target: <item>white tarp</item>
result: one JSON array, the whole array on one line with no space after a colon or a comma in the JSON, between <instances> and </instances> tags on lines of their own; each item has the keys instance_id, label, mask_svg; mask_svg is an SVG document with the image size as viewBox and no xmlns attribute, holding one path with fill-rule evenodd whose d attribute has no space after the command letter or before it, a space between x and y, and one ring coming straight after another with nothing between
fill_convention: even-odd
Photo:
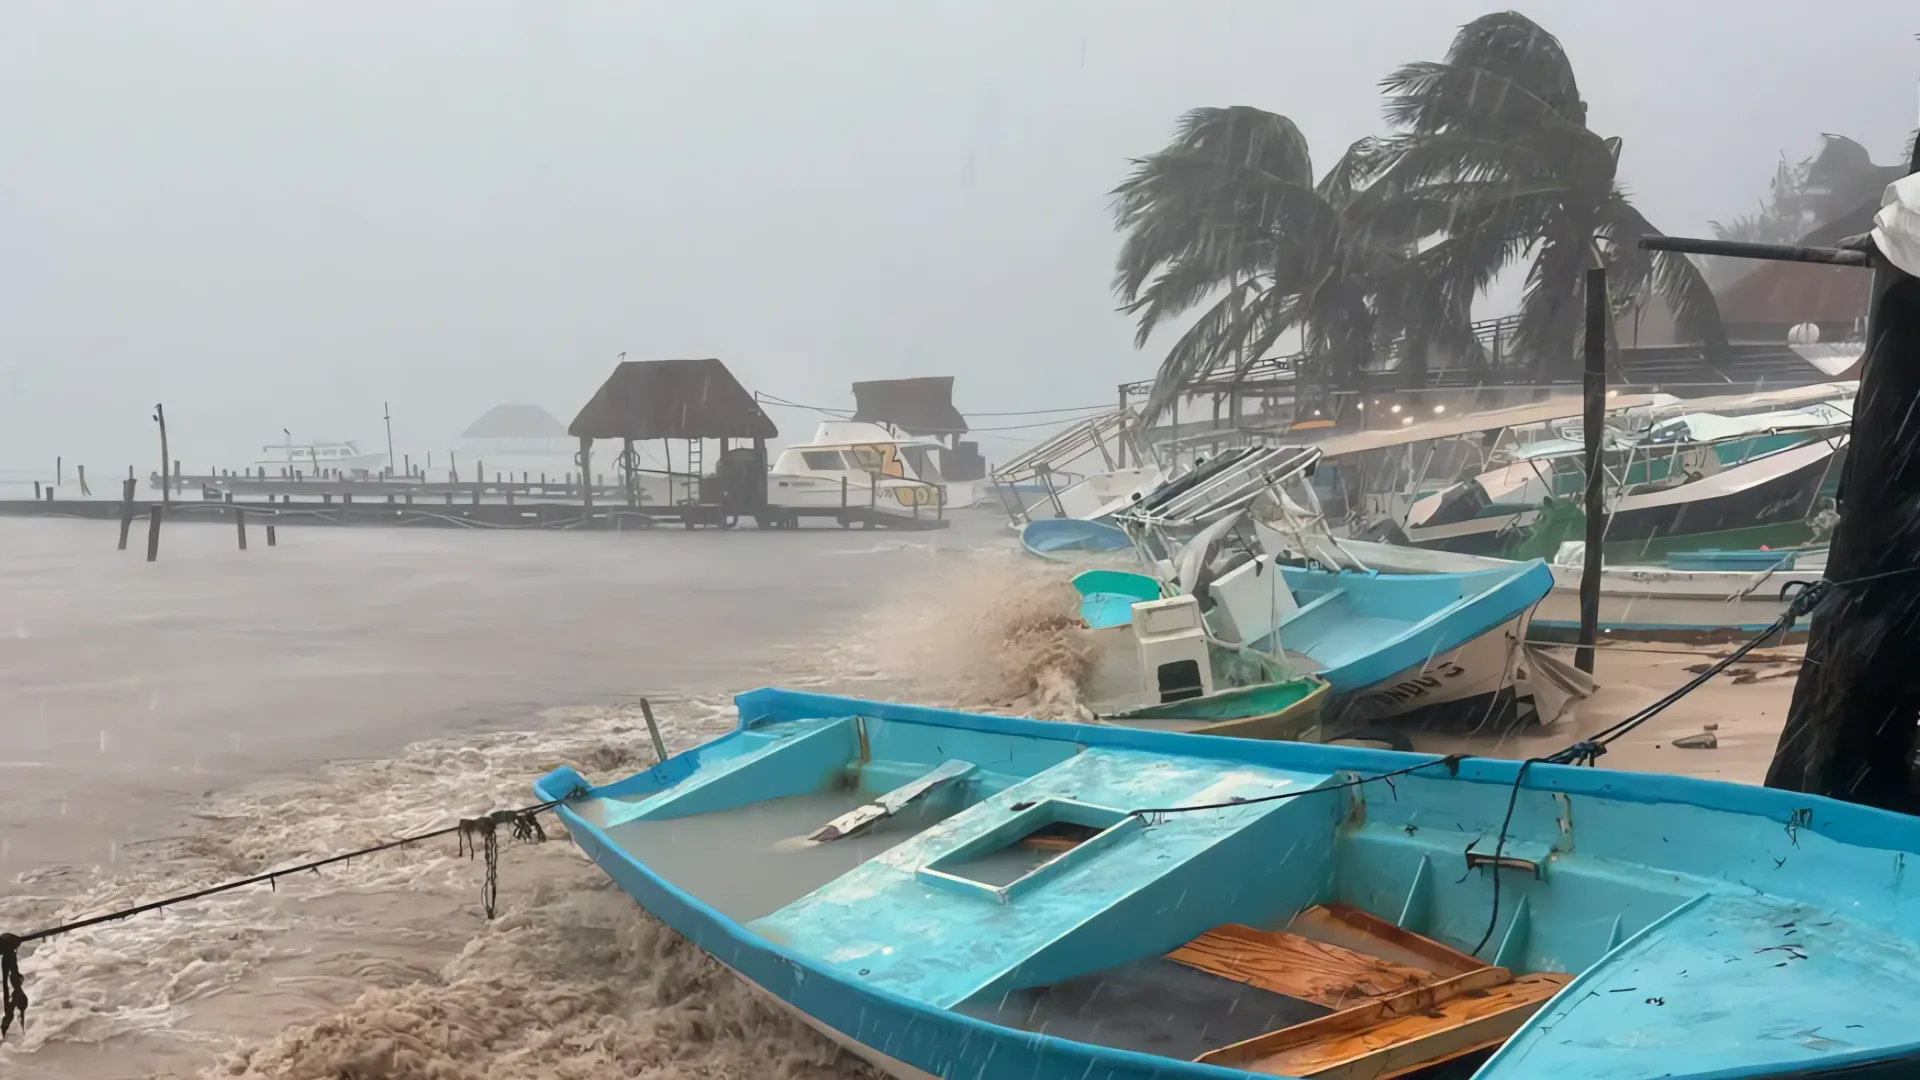
<instances>
[{"instance_id":1,"label":"white tarp","mask_svg":"<svg viewBox=\"0 0 1920 1080\"><path fill-rule=\"evenodd\" d=\"M1913 174L1888 185L1883 195L1883 205L1876 215L1872 237L1880 252L1896 266L1910 275L1920 277L1920 174Z\"/></svg>"}]
</instances>

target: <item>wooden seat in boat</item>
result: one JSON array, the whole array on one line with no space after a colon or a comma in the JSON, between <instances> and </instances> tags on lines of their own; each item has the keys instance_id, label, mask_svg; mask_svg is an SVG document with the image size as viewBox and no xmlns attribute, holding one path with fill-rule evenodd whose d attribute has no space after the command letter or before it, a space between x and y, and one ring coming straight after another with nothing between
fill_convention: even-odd
<instances>
[{"instance_id":1,"label":"wooden seat in boat","mask_svg":"<svg viewBox=\"0 0 1920 1080\"><path fill-rule=\"evenodd\" d=\"M1571 978L1557 973L1519 976L1347 905L1330 904L1304 910L1281 932L1234 925L1216 927L1169 954L1168 959L1245 985L1330 1008L1333 1012L1201 1054L1201 1062L1278 1075L1366 1080L1385 1080L1499 1045Z\"/></svg>"}]
</instances>

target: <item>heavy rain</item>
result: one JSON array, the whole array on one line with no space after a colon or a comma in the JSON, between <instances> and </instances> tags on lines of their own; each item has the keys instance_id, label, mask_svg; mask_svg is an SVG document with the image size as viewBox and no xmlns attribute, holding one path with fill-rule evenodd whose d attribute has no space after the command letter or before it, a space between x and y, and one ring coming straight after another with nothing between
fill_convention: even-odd
<instances>
[{"instance_id":1,"label":"heavy rain","mask_svg":"<svg viewBox=\"0 0 1920 1080\"><path fill-rule=\"evenodd\" d=\"M312 5L69 2L0 8L6 275L0 329L0 1077L337 1080L1165 1080L1246 1077L1904 1077L1920 1072L1920 777L1920 166L1920 27L1895 3L1434 3L1056 2Z\"/></svg>"}]
</instances>

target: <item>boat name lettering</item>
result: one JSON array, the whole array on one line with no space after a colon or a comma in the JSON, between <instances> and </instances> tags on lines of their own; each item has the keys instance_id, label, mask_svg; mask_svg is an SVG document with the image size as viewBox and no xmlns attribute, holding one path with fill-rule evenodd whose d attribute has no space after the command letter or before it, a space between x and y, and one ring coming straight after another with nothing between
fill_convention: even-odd
<instances>
[{"instance_id":1,"label":"boat name lettering","mask_svg":"<svg viewBox=\"0 0 1920 1080\"><path fill-rule=\"evenodd\" d=\"M1432 674L1425 674L1395 684L1385 689L1368 695L1366 700L1375 704L1391 706L1422 697L1442 685L1442 679L1453 679L1465 674L1465 669L1451 661L1443 661L1434 668Z\"/></svg>"}]
</instances>

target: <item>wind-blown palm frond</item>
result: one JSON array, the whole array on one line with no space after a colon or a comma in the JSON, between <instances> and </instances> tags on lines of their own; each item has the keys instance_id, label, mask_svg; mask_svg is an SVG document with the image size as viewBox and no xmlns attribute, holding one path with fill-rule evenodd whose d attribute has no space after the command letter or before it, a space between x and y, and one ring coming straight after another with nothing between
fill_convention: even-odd
<instances>
[{"instance_id":1,"label":"wind-blown palm frond","mask_svg":"<svg viewBox=\"0 0 1920 1080\"><path fill-rule=\"evenodd\" d=\"M1419 236L1395 220L1368 227L1360 221L1385 158L1375 140L1359 140L1316 182L1306 142L1290 119L1253 108L1197 109L1184 116L1167 148L1133 162L1133 171L1114 193L1115 226L1125 233L1113 283L1125 311L1136 318L1136 342L1143 345L1157 328L1209 301L1214 301L1168 351L1146 409L1149 422L1196 376L1225 361L1240 369L1264 355L1289 330L1298 330L1306 348L1324 353L1338 371L1357 369L1368 361L1377 326L1375 280L1406 263Z\"/></svg>"},{"instance_id":2,"label":"wind-blown palm frond","mask_svg":"<svg viewBox=\"0 0 1920 1080\"><path fill-rule=\"evenodd\" d=\"M1681 331L1713 346L1726 340L1711 293L1689 259L1638 252L1638 234L1653 231L1617 182L1621 142L1590 131L1573 69L1559 41L1524 16L1509 12L1483 16L1460 29L1444 61L1406 65L1385 81L1388 118L1400 132L1382 141L1381 153L1390 161L1375 184L1431 223L1437 207L1447 207L1442 240L1423 249L1419 261L1441 308L1456 306L1487 287L1503 269L1522 259L1530 259L1516 343L1543 370L1568 366L1577 353L1584 271L1611 257L1617 285L1652 283L1675 307Z\"/></svg>"},{"instance_id":3,"label":"wind-blown palm frond","mask_svg":"<svg viewBox=\"0 0 1920 1080\"><path fill-rule=\"evenodd\" d=\"M1612 266L1616 296L1636 295L1648 282L1672 310L1677 328L1687 337L1714 346L1725 346L1728 337L1712 290L1696 263L1685 256L1675 252L1649 252L1639 249L1640 237L1662 235L1622 196L1617 196L1608 208L1608 221L1604 228L1613 245Z\"/></svg>"},{"instance_id":4,"label":"wind-blown palm frond","mask_svg":"<svg viewBox=\"0 0 1920 1080\"><path fill-rule=\"evenodd\" d=\"M1459 126L1481 126L1509 115L1506 110L1544 107L1566 123L1584 126L1587 112L1570 62L1559 40L1530 19L1512 11L1482 16L1460 28L1443 63L1405 65L1382 85L1391 96L1387 117L1392 124L1428 135Z\"/></svg>"}]
</instances>

